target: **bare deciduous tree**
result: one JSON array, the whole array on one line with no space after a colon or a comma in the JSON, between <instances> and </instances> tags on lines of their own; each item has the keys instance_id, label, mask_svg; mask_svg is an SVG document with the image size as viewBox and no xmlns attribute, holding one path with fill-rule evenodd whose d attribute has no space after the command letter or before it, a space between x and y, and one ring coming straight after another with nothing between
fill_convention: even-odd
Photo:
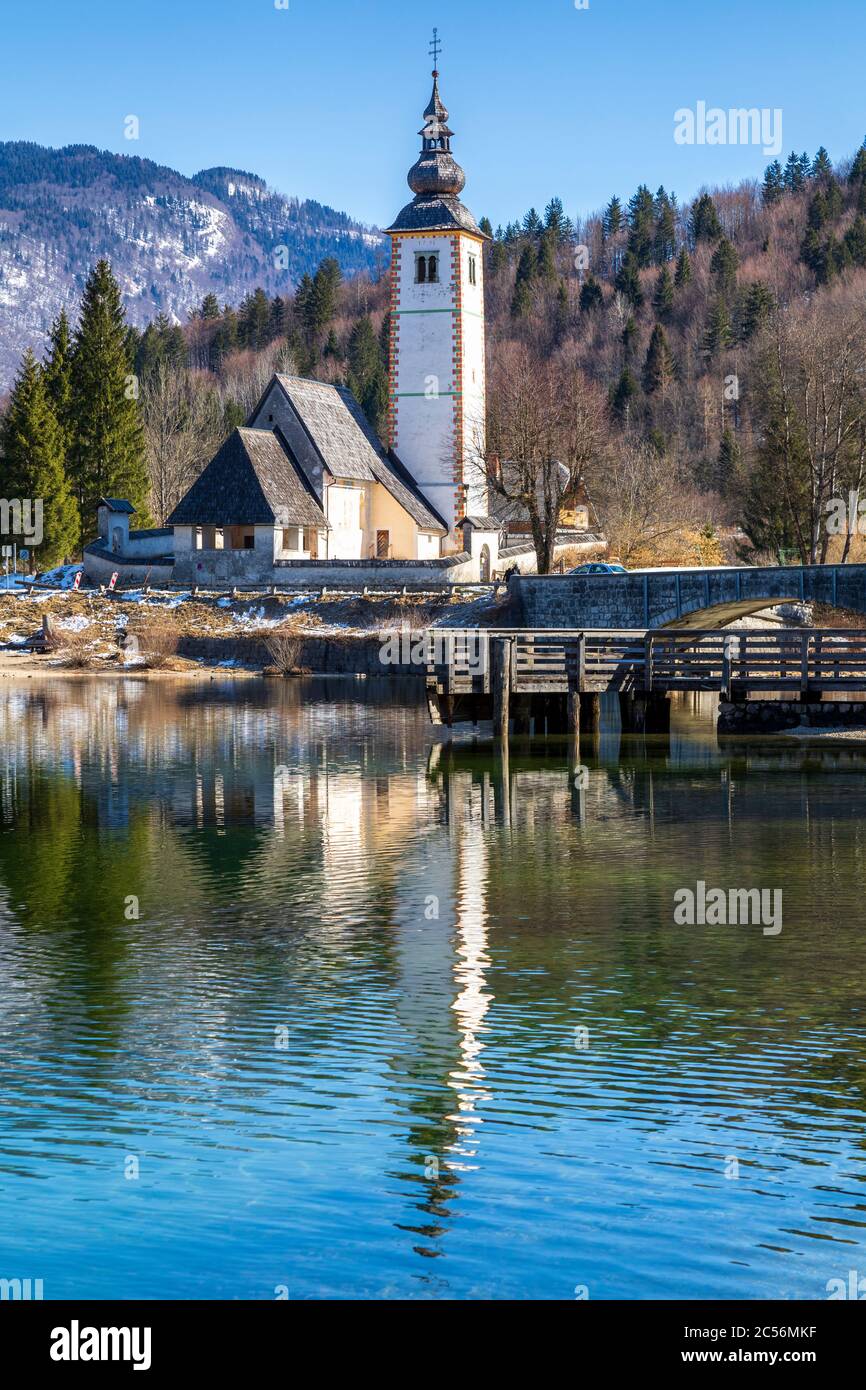
<instances>
[{"instance_id":1,"label":"bare deciduous tree","mask_svg":"<svg viewBox=\"0 0 866 1390\"><path fill-rule=\"evenodd\" d=\"M513 513L526 518L530 527L539 573L549 573L553 565L556 537L564 505L581 491L589 467L606 448L607 425L604 401L598 389L590 384L569 358L546 359L518 342L501 347L489 384L486 443L483 450L471 446L468 466L482 476L489 495L502 500Z\"/></svg>"}]
</instances>

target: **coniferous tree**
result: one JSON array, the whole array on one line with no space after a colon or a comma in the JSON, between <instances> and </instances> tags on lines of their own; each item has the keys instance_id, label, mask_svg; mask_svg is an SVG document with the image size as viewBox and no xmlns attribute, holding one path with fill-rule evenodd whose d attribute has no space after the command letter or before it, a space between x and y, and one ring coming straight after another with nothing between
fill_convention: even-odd
<instances>
[{"instance_id":1,"label":"coniferous tree","mask_svg":"<svg viewBox=\"0 0 866 1390\"><path fill-rule=\"evenodd\" d=\"M660 266L673 257L675 249L676 235L676 222L673 202L664 188L660 187L654 200L656 217L654 235L654 259Z\"/></svg>"},{"instance_id":2,"label":"coniferous tree","mask_svg":"<svg viewBox=\"0 0 866 1390\"><path fill-rule=\"evenodd\" d=\"M762 199L764 206L770 206L779 201L783 194L784 188L784 177L781 163L775 159L766 169L762 189Z\"/></svg>"},{"instance_id":3,"label":"coniferous tree","mask_svg":"<svg viewBox=\"0 0 866 1390\"><path fill-rule=\"evenodd\" d=\"M732 330L729 314L723 297L719 296L712 302L707 322L704 338L704 350L711 359L732 344Z\"/></svg>"},{"instance_id":4,"label":"coniferous tree","mask_svg":"<svg viewBox=\"0 0 866 1390\"><path fill-rule=\"evenodd\" d=\"M856 183L866 179L866 143L858 151L853 163L849 176L850 183Z\"/></svg>"},{"instance_id":5,"label":"coniferous tree","mask_svg":"<svg viewBox=\"0 0 866 1390\"><path fill-rule=\"evenodd\" d=\"M866 266L866 216L859 212L845 234L844 245L850 255L853 264L861 268Z\"/></svg>"},{"instance_id":6,"label":"coniferous tree","mask_svg":"<svg viewBox=\"0 0 866 1390\"><path fill-rule=\"evenodd\" d=\"M711 259L710 270L715 279L715 285L717 294L728 296L733 292L736 286L736 274L740 260L732 244L726 237L722 237Z\"/></svg>"},{"instance_id":7,"label":"coniferous tree","mask_svg":"<svg viewBox=\"0 0 866 1390\"><path fill-rule=\"evenodd\" d=\"M603 294L601 284L592 274L588 274L581 288L579 300L579 306L581 313L587 313L603 306Z\"/></svg>"},{"instance_id":8,"label":"coniferous tree","mask_svg":"<svg viewBox=\"0 0 866 1390\"><path fill-rule=\"evenodd\" d=\"M545 231L551 234L554 246L562 245L569 239L573 232L569 219L566 218L562 201L558 196L553 196L545 209L544 223Z\"/></svg>"},{"instance_id":9,"label":"coniferous tree","mask_svg":"<svg viewBox=\"0 0 866 1390\"><path fill-rule=\"evenodd\" d=\"M832 165L829 155L825 147L821 146L817 152L811 167L811 177L818 180L831 177L833 172Z\"/></svg>"},{"instance_id":10,"label":"coniferous tree","mask_svg":"<svg viewBox=\"0 0 866 1390\"><path fill-rule=\"evenodd\" d=\"M674 377L674 361L664 329L656 323L651 336L643 369L642 380L644 392L649 395L659 390L665 390Z\"/></svg>"},{"instance_id":11,"label":"coniferous tree","mask_svg":"<svg viewBox=\"0 0 866 1390\"><path fill-rule=\"evenodd\" d=\"M622 331L621 338L624 364L629 364L634 358L637 349L639 337L637 325L633 317L629 317Z\"/></svg>"},{"instance_id":12,"label":"coniferous tree","mask_svg":"<svg viewBox=\"0 0 866 1390\"><path fill-rule=\"evenodd\" d=\"M511 315L514 319L523 317L532 309L532 294L531 287L536 271L536 259L531 244L527 243L523 247L517 269L511 307Z\"/></svg>"},{"instance_id":13,"label":"coniferous tree","mask_svg":"<svg viewBox=\"0 0 866 1390\"><path fill-rule=\"evenodd\" d=\"M31 522L35 520L34 505L38 500L42 505L42 539L34 558L43 570L71 557L79 541L79 513L65 470L65 436L59 424L45 384L44 375L28 348L15 384L0 436L3 458L4 496L30 500Z\"/></svg>"},{"instance_id":14,"label":"coniferous tree","mask_svg":"<svg viewBox=\"0 0 866 1390\"><path fill-rule=\"evenodd\" d=\"M755 281L750 284L744 303L741 326L741 337L744 342L750 341L762 328L767 321L774 305L774 298L768 286L763 281Z\"/></svg>"},{"instance_id":15,"label":"coniferous tree","mask_svg":"<svg viewBox=\"0 0 866 1390\"><path fill-rule=\"evenodd\" d=\"M632 402L639 391L638 384L629 368L625 366L616 384L611 390L609 401L611 413L615 420L627 427L630 422L631 406Z\"/></svg>"},{"instance_id":16,"label":"coniferous tree","mask_svg":"<svg viewBox=\"0 0 866 1390\"><path fill-rule=\"evenodd\" d=\"M491 277L498 277L508 262L508 255L506 247L502 238L498 237L492 244L490 248L488 269Z\"/></svg>"},{"instance_id":17,"label":"coniferous tree","mask_svg":"<svg viewBox=\"0 0 866 1390\"><path fill-rule=\"evenodd\" d=\"M666 264L660 269L653 296L653 306L657 319L664 320L669 318L673 310L674 302L674 283Z\"/></svg>"},{"instance_id":18,"label":"coniferous tree","mask_svg":"<svg viewBox=\"0 0 866 1390\"><path fill-rule=\"evenodd\" d=\"M570 325L571 311L568 290L564 280L560 279L557 291L553 319L553 340L558 346L565 339Z\"/></svg>"},{"instance_id":19,"label":"coniferous tree","mask_svg":"<svg viewBox=\"0 0 866 1390\"><path fill-rule=\"evenodd\" d=\"M686 247L683 246L678 256L674 279L675 286L680 289L691 281L691 262Z\"/></svg>"},{"instance_id":20,"label":"coniferous tree","mask_svg":"<svg viewBox=\"0 0 866 1390\"><path fill-rule=\"evenodd\" d=\"M348 362L348 384L374 428L382 435L387 417L388 393L387 374L371 319L366 315L355 323L349 338L347 354Z\"/></svg>"},{"instance_id":21,"label":"coniferous tree","mask_svg":"<svg viewBox=\"0 0 866 1390\"><path fill-rule=\"evenodd\" d=\"M641 185L629 202L628 211L629 232L628 250L634 257L639 268L645 268L651 264L653 258L654 220L655 210L652 196L646 185Z\"/></svg>"},{"instance_id":22,"label":"coniferous tree","mask_svg":"<svg viewBox=\"0 0 866 1390\"><path fill-rule=\"evenodd\" d=\"M64 462L64 468L68 467L68 455L72 429L71 408L71 374L72 344L70 327L66 312L62 309L52 325L49 338L49 354L43 369L45 386L62 435Z\"/></svg>"},{"instance_id":23,"label":"coniferous tree","mask_svg":"<svg viewBox=\"0 0 866 1390\"><path fill-rule=\"evenodd\" d=\"M618 197L613 196L604 211L602 224L605 240L616 236L623 227L623 214L621 202Z\"/></svg>"},{"instance_id":24,"label":"coniferous tree","mask_svg":"<svg viewBox=\"0 0 866 1390\"><path fill-rule=\"evenodd\" d=\"M203 299L197 315L203 320L217 320L220 316L219 304L216 295L212 293L208 293Z\"/></svg>"},{"instance_id":25,"label":"coniferous tree","mask_svg":"<svg viewBox=\"0 0 866 1390\"><path fill-rule=\"evenodd\" d=\"M540 280L549 284L557 278L556 260L554 252L555 240L554 233L547 229L540 238L538 246L537 267L537 274Z\"/></svg>"},{"instance_id":26,"label":"coniferous tree","mask_svg":"<svg viewBox=\"0 0 866 1390\"><path fill-rule=\"evenodd\" d=\"M637 259L632 250L627 250L615 279L615 286L635 309L641 307L644 298L640 280L639 269Z\"/></svg>"},{"instance_id":27,"label":"coniferous tree","mask_svg":"<svg viewBox=\"0 0 866 1390\"><path fill-rule=\"evenodd\" d=\"M695 244L703 240L709 242L716 241L724 234L714 202L709 194L705 193L698 198L693 206L690 217L690 228L692 237Z\"/></svg>"},{"instance_id":28,"label":"coniferous tree","mask_svg":"<svg viewBox=\"0 0 866 1390\"><path fill-rule=\"evenodd\" d=\"M543 229L543 224L537 210L533 207L528 211L523 220L522 230L524 235L534 238L540 235Z\"/></svg>"},{"instance_id":29,"label":"coniferous tree","mask_svg":"<svg viewBox=\"0 0 866 1390\"><path fill-rule=\"evenodd\" d=\"M494 235L492 225L489 219L486 216L481 218L479 224L479 228L483 234L492 240Z\"/></svg>"},{"instance_id":30,"label":"coniferous tree","mask_svg":"<svg viewBox=\"0 0 866 1390\"><path fill-rule=\"evenodd\" d=\"M79 507L84 537L94 533L96 504L103 494L128 499L137 510L140 526L149 522L148 490L143 431L139 413L137 383L126 354L124 321L119 288L107 260L100 260L86 283L77 331L74 338L71 368L71 417L74 425L69 454L71 480Z\"/></svg>"}]
</instances>

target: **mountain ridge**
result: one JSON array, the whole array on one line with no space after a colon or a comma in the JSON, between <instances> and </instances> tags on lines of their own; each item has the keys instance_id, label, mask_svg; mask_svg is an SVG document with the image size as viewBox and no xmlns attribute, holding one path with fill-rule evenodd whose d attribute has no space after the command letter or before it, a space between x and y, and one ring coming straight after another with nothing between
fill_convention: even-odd
<instances>
[{"instance_id":1,"label":"mountain ridge","mask_svg":"<svg viewBox=\"0 0 866 1390\"><path fill-rule=\"evenodd\" d=\"M25 346L42 352L51 322L62 306L74 315L90 267L103 256L110 261L120 285L129 322L141 328L162 312L182 322L207 293L215 293L221 302L236 304L258 285L271 294L287 294L328 255L337 258L346 276L383 265L380 232L318 201L280 194L255 173L222 165L204 169L189 177L141 156L114 153L81 143L55 148L28 141L0 142L0 391L8 389Z\"/></svg>"}]
</instances>

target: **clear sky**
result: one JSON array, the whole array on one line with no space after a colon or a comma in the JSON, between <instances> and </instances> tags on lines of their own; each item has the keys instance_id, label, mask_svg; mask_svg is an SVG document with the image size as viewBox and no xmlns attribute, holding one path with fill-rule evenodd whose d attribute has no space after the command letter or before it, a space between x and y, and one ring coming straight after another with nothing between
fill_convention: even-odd
<instances>
[{"instance_id":1,"label":"clear sky","mask_svg":"<svg viewBox=\"0 0 866 1390\"><path fill-rule=\"evenodd\" d=\"M314 198L384 226L409 197L404 177L419 148L418 132L430 89L428 48L434 24L442 38L441 87L456 135L454 151L467 173L465 200L475 214L503 223L558 192L571 215L594 211L615 192L626 199L641 180L689 198L703 183L722 184L761 174L769 157L749 145L683 146L673 140L675 110L696 105L782 109L784 152L827 146L834 160L853 152L866 134L863 64L866 51L866 5L860 0L591 0L585 10L566 0L435 0L427 6L401 0L286 0L183 0L3 0L0 28L0 139L28 139L54 146L77 142L144 156L189 173L218 164L256 171L281 192ZM124 139L124 118L139 116L140 139Z\"/></svg>"}]
</instances>

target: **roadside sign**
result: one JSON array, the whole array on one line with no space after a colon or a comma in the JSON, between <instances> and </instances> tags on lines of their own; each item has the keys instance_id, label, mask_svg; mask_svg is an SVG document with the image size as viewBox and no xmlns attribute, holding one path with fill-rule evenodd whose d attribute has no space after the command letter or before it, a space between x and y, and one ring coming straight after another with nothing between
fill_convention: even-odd
<instances>
[{"instance_id":1,"label":"roadside sign","mask_svg":"<svg viewBox=\"0 0 866 1390\"><path fill-rule=\"evenodd\" d=\"M73 582L72 587L75 590L79 589L82 577L83 571L79 570L75 574Z\"/></svg>"},{"instance_id":2,"label":"roadside sign","mask_svg":"<svg viewBox=\"0 0 866 1390\"><path fill-rule=\"evenodd\" d=\"M110 581L108 587L108 591L111 592L115 589L116 584L119 577L119 572L116 571L112 573Z\"/></svg>"},{"instance_id":3,"label":"roadside sign","mask_svg":"<svg viewBox=\"0 0 866 1390\"><path fill-rule=\"evenodd\" d=\"M23 548L19 550L19 556L21 560L25 561L29 559L30 554L29 549Z\"/></svg>"}]
</instances>

